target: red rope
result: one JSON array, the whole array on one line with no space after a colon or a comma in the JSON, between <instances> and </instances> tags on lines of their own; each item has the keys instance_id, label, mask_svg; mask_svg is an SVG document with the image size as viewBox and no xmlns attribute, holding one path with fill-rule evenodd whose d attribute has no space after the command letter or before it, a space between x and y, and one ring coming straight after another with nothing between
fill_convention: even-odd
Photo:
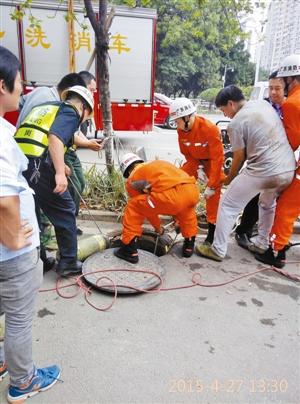
<instances>
[{"instance_id":1,"label":"red rope","mask_svg":"<svg viewBox=\"0 0 300 404\"><path fill-rule=\"evenodd\" d=\"M84 292L84 296L87 303L92 307L98 311L107 311L115 304L118 292L118 288L125 288L133 290L137 292L150 294L169 291L192 288L192 287L199 286L208 288L224 286L235 282L241 279L249 277L261 272L268 271L274 271L283 276L294 281L300 282L300 275L290 273L272 266L273 267L265 267L245 274L224 282L212 284L201 283L201 274L198 272L193 274L192 279L192 283L188 285L177 286L168 288L163 288L163 280L160 275L152 271L139 269L112 269L92 271L81 275L75 278L74 277L68 278L68 280L72 279L74 281L65 285L60 285L62 278L58 277L57 279L55 288L46 289L42 289L38 292L46 292L55 291L61 297L65 299L70 299L76 297L82 289ZM109 287L113 289L113 293L112 302L106 306L102 307L97 306L91 302L88 296L92 294L92 288L86 285L82 278L87 275L99 273L101 274L110 272L131 272L150 274L158 278L159 282L158 287L148 290L142 288L138 288L128 284L116 284L112 279L107 276L100 276L96 281L96 285L102 288ZM77 288L75 293L71 295L62 293L60 290L74 286ZM107 280L110 284L99 284L103 280Z\"/></svg>"}]
</instances>

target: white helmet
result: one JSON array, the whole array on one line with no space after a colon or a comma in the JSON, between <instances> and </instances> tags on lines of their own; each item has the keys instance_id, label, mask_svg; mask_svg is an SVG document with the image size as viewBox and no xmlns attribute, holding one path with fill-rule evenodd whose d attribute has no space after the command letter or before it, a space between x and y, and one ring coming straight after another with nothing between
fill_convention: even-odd
<instances>
[{"instance_id":1,"label":"white helmet","mask_svg":"<svg viewBox=\"0 0 300 404\"><path fill-rule=\"evenodd\" d=\"M89 116L90 119L93 115L94 103L94 99L92 94L90 90L89 90L85 87L78 85L74 86L73 86L67 89L62 92L61 97L62 101L65 101L69 92L72 92L77 94L82 98L84 99L91 109L92 112L91 113Z\"/></svg>"},{"instance_id":2,"label":"white helmet","mask_svg":"<svg viewBox=\"0 0 300 404\"><path fill-rule=\"evenodd\" d=\"M170 116L169 121L173 121L179 118L190 115L196 112L196 108L192 102L188 99L183 97L181 98L177 98L171 103L169 115L170 113Z\"/></svg>"},{"instance_id":3,"label":"white helmet","mask_svg":"<svg viewBox=\"0 0 300 404\"><path fill-rule=\"evenodd\" d=\"M286 57L282 62L278 70L277 77L284 77L295 76L300 75L300 54L293 54L291 55Z\"/></svg>"},{"instance_id":4,"label":"white helmet","mask_svg":"<svg viewBox=\"0 0 300 404\"><path fill-rule=\"evenodd\" d=\"M137 155L133 153L127 153L121 157L120 162L120 168L124 178L128 178L128 169L133 163L140 162L144 162L144 160L142 159Z\"/></svg>"}]
</instances>

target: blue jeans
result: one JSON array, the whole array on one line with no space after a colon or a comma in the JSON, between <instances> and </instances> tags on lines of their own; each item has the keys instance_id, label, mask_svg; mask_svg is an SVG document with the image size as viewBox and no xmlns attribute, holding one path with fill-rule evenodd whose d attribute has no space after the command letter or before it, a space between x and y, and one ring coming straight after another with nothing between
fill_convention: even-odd
<instances>
[{"instance_id":1,"label":"blue jeans","mask_svg":"<svg viewBox=\"0 0 300 404\"><path fill-rule=\"evenodd\" d=\"M38 265L39 261L39 250L35 247L33 250L17 257L6 261L0 262L0 315L5 313L5 325L4 348L0 345L0 362L6 362L12 386L20 386L30 380L35 369L32 358L32 323L34 315L34 308L35 300L43 278L42 265Z\"/></svg>"}]
</instances>

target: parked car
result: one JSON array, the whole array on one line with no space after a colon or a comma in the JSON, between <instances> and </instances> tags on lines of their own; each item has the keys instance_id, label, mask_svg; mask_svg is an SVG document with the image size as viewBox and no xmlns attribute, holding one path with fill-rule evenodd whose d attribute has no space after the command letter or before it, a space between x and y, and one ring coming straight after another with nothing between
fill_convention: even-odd
<instances>
[{"instance_id":1,"label":"parked car","mask_svg":"<svg viewBox=\"0 0 300 404\"><path fill-rule=\"evenodd\" d=\"M163 94L159 93L154 93L154 124L159 126L163 126L168 128L171 129L176 129L176 125L175 121L169 121L169 115L170 105L172 101L171 99Z\"/></svg>"}]
</instances>

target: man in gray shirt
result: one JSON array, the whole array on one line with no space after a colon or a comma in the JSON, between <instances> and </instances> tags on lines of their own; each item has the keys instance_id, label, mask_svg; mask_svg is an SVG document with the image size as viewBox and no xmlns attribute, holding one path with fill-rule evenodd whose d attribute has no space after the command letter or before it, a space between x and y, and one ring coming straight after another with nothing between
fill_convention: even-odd
<instances>
[{"instance_id":1,"label":"man in gray shirt","mask_svg":"<svg viewBox=\"0 0 300 404\"><path fill-rule=\"evenodd\" d=\"M228 131L234 155L231 169L224 183L226 185L230 185L221 200L218 211L215 235L212 246L198 245L197 250L203 256L220 262L226 256L228 239L236 219L245 206L256 194L260 193L259 204L259 215L258 236L251 239L253 244L248 248L255 252L264 251L268 248L269 240L269 234L273 222L277 196L289 185L293 178L295 167L295 157L289 144L281 121L272 106L264 101L246 101L241 91L238 87L231 85L221 90L216 97L216 106L221 109L224 115L232 119L228 127ZM239 175L239 171L245 161L246 165Z\"/></svg>"}]
</instances>

